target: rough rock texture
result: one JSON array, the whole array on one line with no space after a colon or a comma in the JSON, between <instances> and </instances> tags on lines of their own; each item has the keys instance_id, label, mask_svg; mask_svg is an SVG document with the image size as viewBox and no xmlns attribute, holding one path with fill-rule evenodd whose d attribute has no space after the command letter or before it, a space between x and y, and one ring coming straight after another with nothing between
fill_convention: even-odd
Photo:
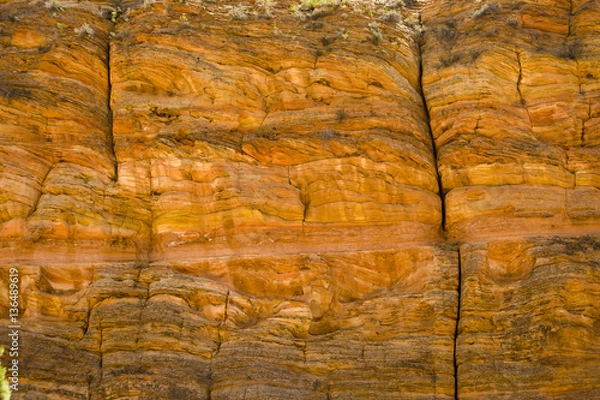
<instances>
[{"instance_id":1,"label":"rough rock texture","mask_svg":"<svg viewBox=\"0 0 600 400\"><path fill-rule=\"evenodd\" d=\"M586 236L578 238L524 238L472 243L461 246L462 284L461 312L459 321L456 356L459 380L459 398L555 398L586 399L600 398L598 355L600 351L600 309L597 304L600 293L600 241Z\"/></svg>"},{"instance_id":2,"label":"rough rock texture","mask_svg":"<svg viewBox=\"0 0 600 400\"><path fill-rule=\"evenodd\" d=\"M89 255L103 259L139 254L149 240L149 211L142 201L130 196L115 184L117 167L113 149L111 115L109 108L108 53L111 22L99 15L97 6L91 3L66 5L23 2L10 2L2 6L2 42L0 68L0 118L2 163L0 169L0 237L3 260L64 258L66 262Z\"/></svg>"},{"instance_id":3,"label":"rough rock texture","mask_svg":"<svg viewBox=\"0 0 600 400\"><path fill-rule=\"evenodd\" d=\"M599 291L600 163L600 63L600 5L593 1L521 1L467 2L433 1L423 4L422 20L427 28L422 48L423 71L422 82L436 149L441 188L444 198L446 239L460 241L461 293L455 353L458 398L600 398L600 338Z\"/></svg>"},{"instance_id":4,"label":"rough rock texture","mask_svg":"<svg viewBox=\"0 0 600 400\"><path fill-rule=\"evenodd\" d=\"M0 0L0 310L0 337L8 337L9 268L18 268L20 279L20 386L13 399L267 399L600 398L600 5L594 1L278 1L22 1Z\"/></svg>"},{"instance_id":5,"label":"rough rock texture","mask_svg":"<svg viewBox=\"0 0 600 400\"><path fill-rule=\"evenodd\" d=\"M431 128L436 144L441 183L445 195L446 229L449 238L463 240L487 235L492 237L503 233L536 234L596 232L600 221L599 157L600 131L600 39L598 35L600 6L594 1L522 1L466 2L436 1L426 3L422 17L427 28L423 49L423 87L431 119Z\"/></svg>"},{"instance_id":6,"label":"rough rock texture","mask_svg":"<svg viewBox=\"0 0 600 400\"><path fill-rule=\"evenodd\" d=\"M234 20L224 6L171 5L157 4L151 8L137 7L127 14L128 21L117 26L111 46L111 106L114 113L113 131L120 186L141 200L151 197L153 256L161 258L258 253L380 248L387 241L424 241L438 238L441 224L441 203L427 119L419 92L419 62L413 36L389 26L389 33L395 40L376 46L365 38L368 19L352 12L340 22L334 15L311 22L295 19L288 10L274 9L272 19Z\"/></svg>"},{"instance_id":7,"label":"rough rock texture","mask_svg":"<svg viewBox=\"0 0 600 400\"><path fill-rule=\"evenodd\" d=\"M22 389L31 395L44 393L64 398L101 398L192 398L196 399L271 398L427 398L434 394L443 399L454 395L453 340L457 302L457 260L454 252L429 246L370 252L339 252L304 255L207 259L200 262L142 263L54 266L20 266L26 311L21 322L27 332L23 337L25 351Z\"/></svg>"}]
</instances>

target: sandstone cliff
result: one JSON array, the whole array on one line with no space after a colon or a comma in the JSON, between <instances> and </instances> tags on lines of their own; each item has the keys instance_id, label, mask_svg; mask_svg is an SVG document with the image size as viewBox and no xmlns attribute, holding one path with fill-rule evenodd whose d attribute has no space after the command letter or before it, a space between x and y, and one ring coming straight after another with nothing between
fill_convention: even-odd
<instances>
[{"instance_id":1,"label":"sandstone cliff","mask_svg":"<svg viewBox=\"0 0 600 400\"><path fill-rule=\"evenodd\" d=\"M261 399L600 398L600 4L595 1L385 1L381 0L227 1L22 1L0 0L0 336L8 337L11 268L19 271L19 384L14 399ZM11 356L5 352L1 363L10 365Z\"/></svg>"}]
</instances>

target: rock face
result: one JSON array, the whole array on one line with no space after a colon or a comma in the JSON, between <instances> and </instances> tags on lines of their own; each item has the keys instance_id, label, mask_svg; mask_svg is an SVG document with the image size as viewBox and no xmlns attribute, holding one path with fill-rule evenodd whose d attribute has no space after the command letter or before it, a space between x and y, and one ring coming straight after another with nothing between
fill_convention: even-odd
<instances>
[{"instance_id":1,"label":"rock face","mask_svg":"<svg viewBox=\"0 0 600 400\"><path fill-rule=\"evenodd\" d=\"M600 9L596 2L432 2L425 3L421 17L427 29L422 49L423 67L423 90L430 116L445 207L445 231L447 239L460 241L461 294L455 353L458 398L600 398L598 281L600 208L599 162L600 80L600 38L597 34Z\"/></svg>"},{"instance_id":2,"label":"rock face","mask_svg":"<svg viewBox=\"0 0 600 400\"><path fill-rule=\"evenodd\" d=\"M20 343L18 399L269 399L600 398L600 5L596 2L486 1L256 1L3 1L0 7L0 336L10 333L10 271L18 270ZM1 363L9 366L14 357L5 352Z\"/></svg>"},{"instance_id":3,"label":"rock face","mask_svg":"<svg viewBox=\"0 0 600 400\"><path fill-rule=\"evenodd\" d=\"M598 148L600 141L600 63L600 39L598 35L598 8L595 2L491 2L459 5L449 2L429 2L423 9L423 19L428 28L423 49L423 88L430 113L432 131L438 151L438 162L446 208L446 229L449 238L461 240L518 231L522 234L577 234L596 231L599 223Z\"/></svg>"}]
</instances>

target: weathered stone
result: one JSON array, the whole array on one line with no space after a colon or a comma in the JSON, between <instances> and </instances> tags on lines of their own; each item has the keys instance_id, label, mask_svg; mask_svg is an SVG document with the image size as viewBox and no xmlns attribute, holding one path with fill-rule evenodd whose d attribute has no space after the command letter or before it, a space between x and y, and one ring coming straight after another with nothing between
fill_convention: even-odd
<instances>
[{"instance_id":1,"label":"weathered stone","mask_svg":"<svg viewBox=\"0 0 600 400\"><path fill-rule=\"evenodd\" d=\"M458 389L459 398L595 398L600 396L598 355L600 351L600 336L599 331L600 311L597 306L600 295L600 241L598 237L585 236L578 238L541 238L494 240L463 245L460 250L462 275L461 304L456 353L459 380Z\"/></svg>"},{"instance_id":2,"label":"weathered stone","mask_svg":"<svg viewBox=\"0 0 600 400\"><path fill-rule=\"evenodd\" d=\"M521 2L499 1L478 3L434 1L425 3L422 16L426 29L423 47L423 90L429 111L438 156L437 160L445 199L448 238L466 240L478 237L519 233L573 233L597 232L600 203L596 193L597 161L600 157L597 128L600 81L594 76L600 57L596 17L600 10L594 2Z\"/></svg>"},{"instance_id":3,"label":"weathered stone","mask_svg":"<svg viewBox=\"0 0 600 400\"><path fill-rule=\"evenodd\" d=\"M13 399L282 399L600 398L598 287L600 215L600 96L599 4L593 1L463 1L303 0L265 1L209 0L36 1L0 0L0 333L0 347L8 344L11 267L19 273L20 386ZM6 366L13 357L5 351L1 361Z\"/></svg>"},{"instance_id":4,"label":"weathered stone","mask_svg":"<svg viewBox=\"0 0 600 400\"><path fill-rule=\"evenodd\" d=\"M246 398L346 398L422 398L433 395L449 398L454 394L453 338L457 308L457 259L454 251L426 246L384 251L295 255L291 256L211 259L198 263L126 264L27 267L17 266L21 272L22 338L24 393L62 393L63 398L121 398L129 397L156 398L236 398L246 393ZM7 287L9 269L3 267L2 284ZM71 284L64 283L65 276L71 276ZM0 334L7 334L3 325Z\"/></svg>"}]
</instances>

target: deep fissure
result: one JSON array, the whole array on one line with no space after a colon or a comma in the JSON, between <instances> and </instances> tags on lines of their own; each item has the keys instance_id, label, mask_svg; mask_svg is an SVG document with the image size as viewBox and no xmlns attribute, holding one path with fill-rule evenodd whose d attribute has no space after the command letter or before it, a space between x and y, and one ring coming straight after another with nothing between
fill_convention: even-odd
<instances>
[{"instance_id":1,"label":"deep fissure","mask_svg":"<svg viewBox=\"0 0 600 400\"><path fill-rule=\"evenodd\" d=\"M113 119L114 120L113 111L111 103L112 93L111 64L111 52L112 42L110 38L114 31L115 25L113 22L112 30L109 33L109 37L106 46L107 84L108 87L106 103L108 130L108 142L109 150L111 153L114 168L113 175L114 182L118 182L118 163L115 148Z\"/></svg>"},{"instance_id":2,"label":"deep fissure","mask_svg":"<svg viewBox=\"0 0 600 400\"><path fill-rule=\"evenodd\" d=\"M420 37L415 41L419 62L419 87L423 108L424 116L431 142L433 161L438 187L438 194L440 198L441 216L440 232L445 238L446 222L446 218L443 183L439 172L438 159L438 151L433 132L431 128L431 121L426 97L424 91L423 77L424 75L424 59L422 55L422 41ZM422 23L419 14L419 23Z\"/></svg>"},{"instance_id":3,"label":"deep fissure","mask_svg":"<svg viewBox=\"0 0 600 400\"><path fill-rule=\"evenodd\" d=\"M422 41L416 41L419 60L419 89L423 105L423 109L431 141L434 166L437 180L440 199L441 213L441 233L446 240L446 220L445 197L442 179L439 172L438 157L438 150L432 128L428 105L424 90L423 78L424 74L424 60L422 52ZM459 396L459 387L457 355L457 340L459 333L461 298L462 277L461 268L461 258L460 247L456 249L457 255L457 300L456 321L453 342L452 356L453 360L454 380L454 398L458 400ZM524 104L520 88L521 76L521 67L520 54L517 53L519 68L519 73L517 85L517 89ZM423 23L422 22L419 14L419 23Z\"/></svg>"},{"instance_id":4,"label":"deep fissure","mask_svg":"<svg viewBox=\"0 0 600 400\"><path fill-rule=\"evenodd\" d=\"M462 279L461 258L460 246L457 250L457 301L456 322L454 335L453 356L454 378L454 391L455 399L458 400L459 398L459 380L458 373L457 350L457 341L459 333L460 316L461 312Z\"/></svg>"}]
</instances>

